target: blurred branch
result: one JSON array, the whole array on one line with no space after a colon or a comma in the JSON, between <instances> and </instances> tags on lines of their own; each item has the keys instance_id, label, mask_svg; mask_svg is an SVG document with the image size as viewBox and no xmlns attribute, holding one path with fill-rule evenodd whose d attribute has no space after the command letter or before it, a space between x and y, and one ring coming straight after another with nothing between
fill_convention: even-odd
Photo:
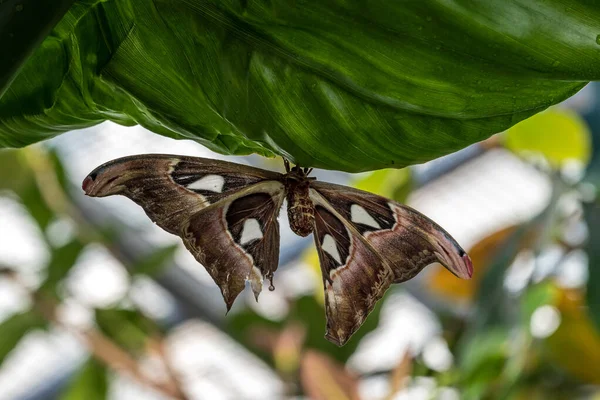
<instances>
[{"instance_id":1,"label":"blurred branch","mask_svg":"<svg viewBox=\"0 0 600 400\"><path fill-rule=\"evenodd\" d=\"M141 384L154 389L170 397L181 400L188 400L187 396L184 394L177 381L169 374L166 382L157 382L146 375L142 370L137 360L131 356L128 352L117 345L109 338L96 329L92 328L83 329L73 325L69 324L57 317L58 303L51 297L39 292L30 293L31 298L34 310L40 313L44 319L64 328L83 341L93 357L99 360L112 369L116 371L121 371L129 375ZM19 280L15 275L12 279L23 288L28 291L28 287ZM167 365L166 354L161 351L160 355L165 365ZM163 339L154 339L160 343Z\"/></svg>"},{"instance_id":2,"label":"blurred branch","mask_svg":"<svg viewBox=\"0 0 600 400\"><path fill-rule=\"evenodd\" d=\"M28 287L20 282L16 274L6 274L31 294L34 309L42 315L45 319L66 329L84 342L92 355L113 370L125 372L140 383L156 390L170 397L183 400L187 399L174 375L170 369L166 354L162 350L157 353L160 357L168 372L164 382L159 382L147 376L143 371L139 362L124 349L96 328L81 328L67 323L56 316L56 312L58 305L57 301L40 290L32 293ZM29 148L24 152L26 161L32 169L35 181L43 199L54 213L72 219L77 225L76 235L82 243L99 242L103 244L115 258L127 265L127 260L123 260L120 253L91 225L86 220L69 198L60 182L53 162L45 151L34 148ZM153 348L162 348L162 338L152 338L154 343Z\"/></svg>"},{"instance_id":3,"label":"blurred branch","mask_svg":"<svg viewBox=\"0 0 600 400\"><path fill-rule=\"evenodd\" d=\"M360 399L358 388L358 379L327 355L313 350L305 352L301 361L301 382L305 392L308 397L315 400L327 400L331 399L348 400L356 400Z\"/></svg>"},{"instance_id":4,"label":"blurred branch","mask_svg":"<svg viewBox=\"0 0 600 400\"><path fill-rule=\"evenodd\" d=\"M385 399L388 400L393 400L396 396L398 394L405 389L409 380L410 376L412 372L412 359L409 348L407 349L404 354L401 360L393 369L390 373L390 390L388 394Z\"/></svg>"}]
</instances>

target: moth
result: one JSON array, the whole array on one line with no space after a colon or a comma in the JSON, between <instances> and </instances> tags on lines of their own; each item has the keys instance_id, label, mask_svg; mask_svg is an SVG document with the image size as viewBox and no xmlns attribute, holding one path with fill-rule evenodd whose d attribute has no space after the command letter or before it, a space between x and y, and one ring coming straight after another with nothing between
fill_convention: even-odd
<instances>
[{"instance_id":1,"label":"moth","mask_svg":"<svg viewBox=\"0 0 600 400\"><path fill-rule=\"evenodd\" d=\"M293 167L285 160L285 174L218 160L174 155L149 154L120 158L99 166L84 179L82 187L87 195L97 197L124 195L142 207L153 222L168 232L180 236L186 247L205 268L220 288L228 311L248 280L257 301L262 288L263 278L270 281L270 290L274 290L273 275L277 268L280 245L278 215L285 198L291 230L301 236L313 234L320 261L325 294L326 321L326 338L340 346L357 330L390 285L411 279L426 266L437 261L458 277L466 279L472 277L473 269L469 256L447 232L430 219L409 207L377 195L345 186L316 181L309 168Z\"/></svg>"}]
</instances>

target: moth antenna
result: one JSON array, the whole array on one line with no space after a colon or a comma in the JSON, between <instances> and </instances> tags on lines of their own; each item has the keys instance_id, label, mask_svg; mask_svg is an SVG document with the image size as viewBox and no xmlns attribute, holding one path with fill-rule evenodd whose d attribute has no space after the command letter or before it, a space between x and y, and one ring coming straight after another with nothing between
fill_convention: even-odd
<instances>
[{"instance_id":1,"label":"moth antenna","mask_svg":"<svg viewBox=\"0 0 600 400\"><path fill-rule=\"evenodd\" d=\"M283 158L285 169L287 174L288 172L289 174L290 170L291 170L289 161L287 159Z\"/></svg>"},{"instance_id":2,"label":"moth antenna","mask_svg":"<svg viewBox=\"0 0 600 400\"><path fill-rule=\"evenodd\" d=\"M306 168L305 171L305 175L309 175L313 170L313 168Z\"/></svg>"}]
</instances>

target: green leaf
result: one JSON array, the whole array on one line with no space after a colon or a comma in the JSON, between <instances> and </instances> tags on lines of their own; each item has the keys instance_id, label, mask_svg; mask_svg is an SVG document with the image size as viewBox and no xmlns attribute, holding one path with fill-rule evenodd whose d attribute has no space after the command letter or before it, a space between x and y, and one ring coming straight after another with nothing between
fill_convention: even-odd
<instances>
[{"instance_id":1,"label":"green leaf","mask_svg":"<svg viewBox=\"0 0 600 400\"><path fill-rule=\"evenodd\" d=\"M532 315L541 306L555 303L559 293L554 283L546 281L527 288L526 292L521 299L521 305L522 321L524 326L528 326Z\"/></svg>"},{"instance_id":2,"label":"green leaf","mask_svg":"<svg viewBox=\"0 0 600 400\"><path fill-rule=\"evenodd\" d=\"M559 168L564 161L575 160L585 165L589 162L591 155L591 134L584 120L576 113L570 110L553 108L525 120L508 130L506 137L506 147L518 153L538 153L542 155L555 167Z\"/></svg>"},{"instance_id":3,"label":"green leaf","mask_svg":"<svg viewBox=\"0 0 600 400\"><path fill-rule=\"evenodd\" d=\"M0 41L3 47L3 56L4 62L0 62L0 98L25 60L42 41L68 10L74 0L21 0L17 2L11 1L0 1L0 13L3 17L0 23Z\"/></svg>"},{"instance_id":4,"label":"green leaf","mask_svg":"<svg viewBox=\"0 0 600 400\"><path fill-rule=\"evenodd\" d=\"M108 389L107 368L97 360L90 358L83 366L78 374L73 379L64 393L60 396L60 400L103 400L107 398Z\"/></svg>"},{"instance_id":5,"label":"green leaf","mask_svg":"<svg viewBox=\"0 0 600 400\"><path fill-rule=\"evenodd\" d=\"M509 335L508 329L495 328L481 333L473 337L462 351L460 360L461 386L464 390L463 399L477 399L484 398L483 394L490 390L490 387L494 382L499 380L508 358L510 348L508 339Z\"/></svg>"},{"instance_id":6,"label":"green leaf","mask_svg":"<svg viewBox=\"0 0 600 400\"><path fill-rule=\"evenodd\" d=\"M356 172L423 162L480 141L574 94L589 81L600 78L600 48L597 41L600 10L596 5L575 0L550 0L542 2L519 0L397 2L381 0L367 2L258 0L248 1L194 0L110 0L77 2L27 62L0 101L0 147L27 145L72 129L90 126L108 119L124 125L140 124L160 135L194 139L212 149L227 154L283 155L302 165L337 169Z\"/></svg>"},{"instance_id":7,"label":"green leaf","mask_svg":"<svg viewBox=\"0 0 600 400\"><path fill-rule=\"evenodd\" d=\"M42 317L33 311L26 311L26 312L15 314L0 323L0 365L2 364L8 355L17 345L24 336L30 331L34 329L40 329L45 327L46 323Z\"/></svg>"},{"instance_id":8,"label":"green leaf","mask_svg":"<svg viewBox=\"0 0 600 400\"><path fill-rule=\"evenodd\" d=\"M47 276L42 285L41 290L56 293L57 286L67 275L76 263L76 261L84 247L84 246L79 240L74 240L69 243L59 248L53 249L52 252L50 261L46 268Z\"/></svg>"},{"instance_id":9,"label":"green leaf","mask_svg":"<svg viewBox=\"0 0 600 400\"><path fill-rule=\"evenodd\" d=\"M18 194L21 190L34 182L34 178L30 169L24 159L22 150L12 150L2 149L0 152L0 190L10 190Z\"/></svg>"},{"instance_id":10,"label":"green leaf","mask_svg":"<svg viewBox=\"0 0 600 400\"><path fill-rule=\"evenodd\" d=\"M132 265L131 269L131 273L136 274L143 274L153 276L160 272L162 268L167 266L172 260L174 255L178 248L177 244L157 249L141 259L141 260Z\"/></svg>"},{"instance_id":11,"label":"green leaf","mask_svg":"<svg viewBox=\"0 0 600 400\"><path fill-rule=\"evenodd\" d=\"M35 179L34 173L24 157L24 151L6 150L0 150L0 190L6 189L15 193L20 198L23 205L42 231L45 231L49 223L54 217L54 213L47 205L40 192Z\"/></svg>"},{"instance_id":12,"label":"green leaf","mask_svg":"<svg viewBox=\"0 0 600 400\"><path fill-rule=\"evenodd\" d=\"M114 341L120 346L134 354L142 352L146 346L147 339L151 336L159 333L159 328L154 322L147 318L140 311L115 308L110 308L106 309L96 309L95 312L96 323L102 332Z\"/></svg>"},{"instance_id":13,"label":"green leaf","mask_svg":"<svg viewBox=\"0 0 600 400\"><path fill-rule=\"evenodd\" d=\"M494 250L493 261L486 270L477 291L476 299L477 311L476 318L470 326L470 335L463 341L468 341L470 336L491 328L500 325L507 320L508 310L513 308L510 304L514 299L507 296L504 287L504 281L506 270L510 265L516 256L519 250L523 239L529 230L532 229L532 221L520 226L513 232Z\"/></svg>"}]
</instances>

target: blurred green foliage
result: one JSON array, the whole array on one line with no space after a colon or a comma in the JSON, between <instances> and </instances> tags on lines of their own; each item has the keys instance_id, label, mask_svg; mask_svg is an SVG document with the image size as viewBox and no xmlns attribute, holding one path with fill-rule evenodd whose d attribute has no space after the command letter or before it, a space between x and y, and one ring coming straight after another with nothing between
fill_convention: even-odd
<instances>
[{"instance_id":1,"label":"blurred green foliage","mask_svg":"<svg viewBox=\"0 0 600 400\"><path fill-rule=\"evenodd\" d=\"M435 370L422 353L408 354L390 371L381 371L389 381L390 391L385 399L391 399L424 376L433 379L437 393L445 387L456 387L462 399L575 399L595 394L600 383L600 372L591 366L600 364L600 279L597 268L600 248L600 210L598 199L585 204L584 214L565 215L560 206L563 199L575 193L580 204L584 198L585 184L599 184L591 179L584 183L563 175L563 169L573 158L586 163L591 155L589 132L572 113L552 111L559 114L560 124L548 123L548 112L515 128L528 130L506 132L504 147L528 160L532 150L551 161L533 164L547 176L553 188L549 203L543 211L521 225L506 227L482 239L470 249L476 272L471 281L457 280L444 270L431 267L424 276L424 283L414 295L441 300L445 306L438 309L435 302L427 303L442 324L442 338L447 342L454 361L448 370ZM139 378L136 362L151 354L155 355L169 337L172 328L152 319L125 296L120 302L92 310L93 325L83 328L65 325L56 314L68 293L64 283L88 245L101 246L127 268L131 284L138 276L155 277L172 264L177 247L172 245L150 249L134 260L125 259L116 250L120 227L96 227L79 214L71 196L71 189L57 153L37 147L18 151L0 151L0 195L17 199L37 225L49 254L38 284L32 285L21 280L19 266L3 265L0 271L5 278L17 282L29 292L30 308L10 316L0 323L0 362L4 361L27 333L58 325L77 332L88 346L90 355L62 392L62 399L104 399L109 391L111 375L120 368L129 369ZM339 348L323 338L325 321L321 289L313 293L287 298L288 312L279 320L270 319L249 307L234 309L226 318L222 331L263 360L287 383L290 395L305 395L327 399L328 393L348 399L358 398L357 386L363 378L342 368L365 338L378 327L382 306L390 296L385 297L346 346ZM566 253L584 249L589 257L589 277L585 287L564 287L556 277L558 269L537 278L532 273L520 290L511 292L505 287L506 276L519 254L527 251L535 259L550 246L560 247ZM356 187L402 201L406 200L416 185L409 169L384 170L362 175L353 183ZM564 238L566 223L574 220L588 223L589 237L586 243L569 244ZM49 226L59 219L68 219L77 229L65 243L56 244L49 236ZM546 336L535 333L533 326L540 311L558 314L559 322ZM311 246L302 259L321 287L318 261ZM186 398L171 387L141 380L156 389L176 398ZM552 145L542 145L546 133L560 126L572 128L547 134L553 135ZM390 293L403 290L408 286L398 285ZM448 311L459 308L466 309L466 313Z\"/></svg>"},{"instance_id":2,"label":"blurred green foliage","mask_svg":"<svg viewBox=\"0 0 600 400\"><path fill-rule=\"evenodd\" d=\"M60 400L103 400L107 398L108 388L107 367L96 359L90 358L85 363L80 370L72 380L63 394L61 395Z\"/></svg>"}]
</instances>

